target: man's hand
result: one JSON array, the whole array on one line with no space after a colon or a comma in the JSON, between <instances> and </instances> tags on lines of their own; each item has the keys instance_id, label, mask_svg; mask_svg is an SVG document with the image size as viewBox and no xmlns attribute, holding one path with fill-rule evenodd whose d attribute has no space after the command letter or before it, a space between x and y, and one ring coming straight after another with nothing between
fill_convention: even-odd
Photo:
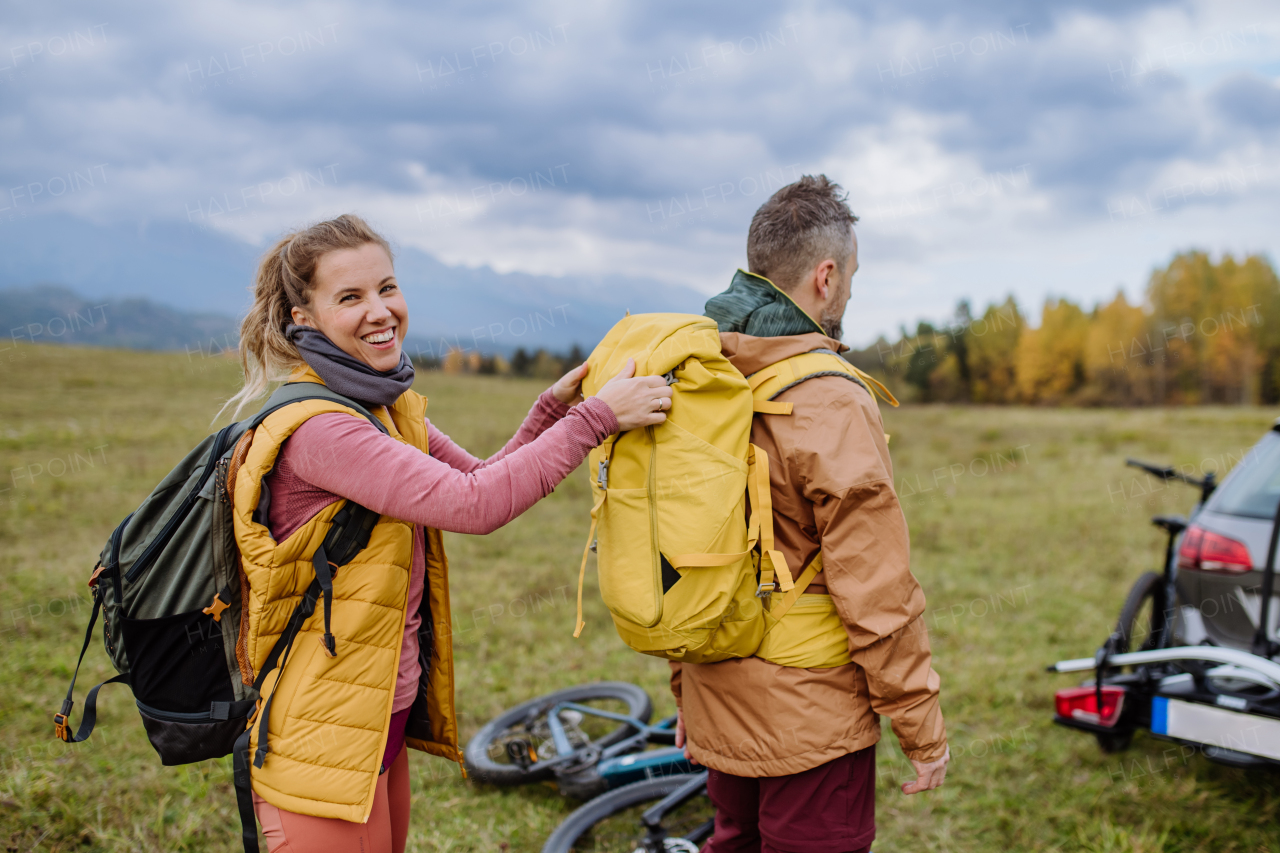
<instances>
[{"instance_id":1,"label":"man's hand","mask_svg":"<svg viewBox=\"0 0 1280 853\"><path fill-rule=\"evenodd\" d=\"M696 765L699 763L691 757L690 752L686 744L686 736L682 713L683 712L678 710L675 739L675 747L684 749L684 757L692 764Z\"/></svg>"},{"instance_id":2,"label":"man's hand","mask_svg":"<svg viewBox=\"0 0 1280 853\"><path fill-rule=\"evenodd\" d=\"M949 745L946 751L940 759L927 763L911 760L911 763L917 774L916 780L902 785L903 794L909 795L936 788L942 785L945 778L947 765L950 759ZM681 737L677 734L677 746Z\"/></svg>"}]
</instances>

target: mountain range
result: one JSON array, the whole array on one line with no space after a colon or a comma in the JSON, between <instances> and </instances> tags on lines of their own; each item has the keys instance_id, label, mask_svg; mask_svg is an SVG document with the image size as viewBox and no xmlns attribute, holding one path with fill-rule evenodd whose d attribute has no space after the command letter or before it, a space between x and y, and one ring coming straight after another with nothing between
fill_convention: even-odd
<instances>
[{"instance_id":1,"label":"mountain range","mask_svg":"<svg viewBox=\"0 0 1280 853\"><path fill-rule=\"evenodd\" d=\"M151 349L216 348L234 344L238 318L249 305L249 289L261 249L209 229L172 221L98 224L59 214L0 223L0 336L8 338ZM657 311L701 313L705 296L685 287L631 277L549 276L450 266L411 246L397 250L396 271L411 306L411 332L405 346L412 353L437 357L451 347L509 354L518 347L564 352L576 344L589 351L623 314Z\"/></svg>"}]
</instances>

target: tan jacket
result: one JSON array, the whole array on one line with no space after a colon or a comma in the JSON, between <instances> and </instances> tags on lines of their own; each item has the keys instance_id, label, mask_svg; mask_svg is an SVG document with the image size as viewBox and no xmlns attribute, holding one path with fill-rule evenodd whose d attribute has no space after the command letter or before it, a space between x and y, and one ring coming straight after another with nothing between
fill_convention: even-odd
<instances>
[{"instance_id":1,"label":"tan jacket","mask_svg":"<svg viewBox=\"0 0 1280 853\"><path fill-rule=\"evenodd\" d=\"M754 657L707 664L672 663L672 689L683 712L690 754L703 765L742 777L793 775L876 743L880 737L879 714L889 716L905 754L916 761L932 761L944 755L946 738L939 700L940 677L932 670L921 588L909 569L909 533L893 484L891 463L878 406L868 390L842 376L812 378L776 397L795 404L792 416L757 414L750 439L769 455L776 541L795 574L822 548L825 569L807 591L830 593L847 630L852 663L829 669L786 668ZM723 332L721 349L746 376L782 359L818 348L843 349L838 342L819 334L766 338Z\"/></svg>"}]
</instances>

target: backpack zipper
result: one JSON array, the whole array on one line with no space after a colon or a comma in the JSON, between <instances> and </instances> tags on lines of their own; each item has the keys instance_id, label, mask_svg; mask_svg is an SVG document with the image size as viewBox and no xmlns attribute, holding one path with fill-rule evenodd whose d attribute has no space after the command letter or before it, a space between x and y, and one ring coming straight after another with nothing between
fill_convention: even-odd
<instances>
[{"instance_id":1,"label":"backpack zipper","mask_svg":"<svg viewBox=\"0 0 1280 853\"><path fill-rule=\"evenodd\" d=\"M214 706L207 711L195 712L178 712L156 709L135 699L136 706L147 716L163 722L192 724L197 723L223 722L244 719L256 706L256 701L245 700L238 702L217 702L212 704L218 707L221 716L214 714Z\"/></svg>"},{"instance_id":2,"label":"backpack zipper","mask_svg":"<svg viewBox=\"0 0 1280 853\"><path fill-rule=\"evenodd\" d=\"M656 493L657 485L656 469L657 447L654 426L645 426L651 445L651 450L648 477L647 499L649 507L652 565L651 569L654 582L655 600L657 604L657 613L654 625L661 620L663 599L662 592L659 542L658 538L657 499Z\"/></svg>"},{"instance_id":3,"label":"backpack zipper","mask_svg":"<svg viewBox=\"0 0 1280 853\"><path fill-rule=\"evenodd\" d=\"M135 700L136 704L140 710L148 716L163 722L184 723L198 723L215 721L209 711L199 712L173 712L156 709Z\"/></svg>"}]
</instances>

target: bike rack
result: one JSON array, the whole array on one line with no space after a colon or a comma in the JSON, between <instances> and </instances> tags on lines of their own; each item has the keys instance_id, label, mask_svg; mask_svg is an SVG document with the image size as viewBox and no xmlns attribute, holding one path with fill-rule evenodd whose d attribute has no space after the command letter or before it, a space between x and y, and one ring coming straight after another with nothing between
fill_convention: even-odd
<instances>
[{"instance_id":1,"label":"bike rack","mask_svg":"<svg viewBox=\"0 0 1280 853\"><path fill-rule=\"evenodd\" d=\"M1280 664L1267 658L1234 649L1209 646L1188 646L1108 655L1107 666L1137 665L1185 660L1199 660L1228 665L1232 665L1258 673L1280 687ZM1098 665L1096 657L1060 661L1047 668L1049 672L1065 673L1095 670Z\"/></svg>"}]
</instances>

